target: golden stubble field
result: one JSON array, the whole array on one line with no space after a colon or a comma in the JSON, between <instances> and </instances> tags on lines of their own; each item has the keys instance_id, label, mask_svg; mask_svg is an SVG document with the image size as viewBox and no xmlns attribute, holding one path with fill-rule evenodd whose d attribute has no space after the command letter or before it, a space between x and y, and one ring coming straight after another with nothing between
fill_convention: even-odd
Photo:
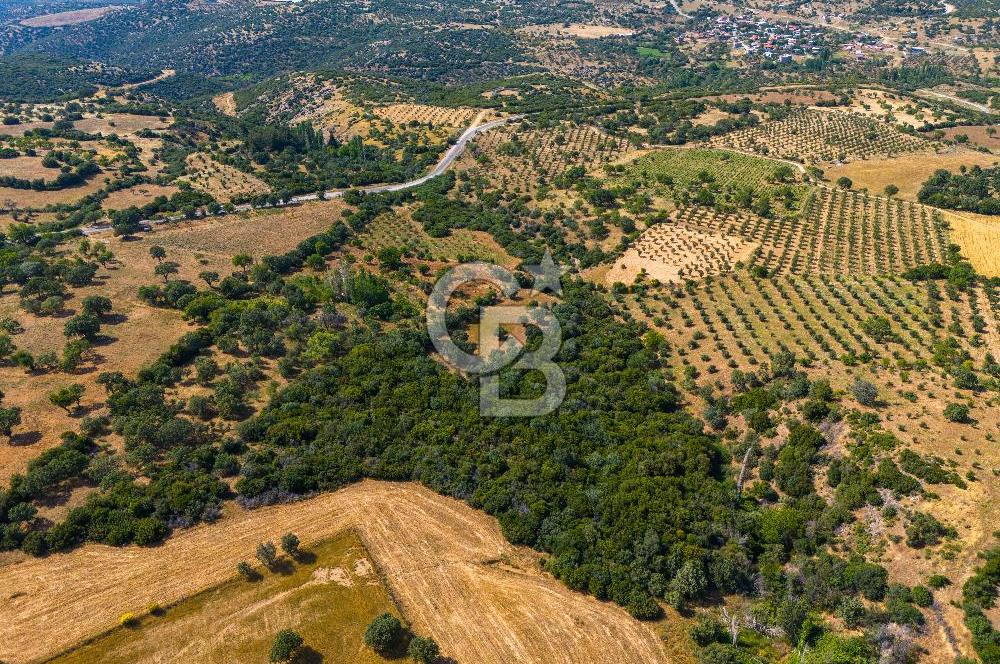
<instances>
[{"instance_id":1,"label":"golden stubble field","mask_svg":"<svg viewBox=\"0 0 1000 664\"><path fill-rule=\"evenodd\" d=\"M650 627L635 620L621 608L572 591L539 570L537 554L507 543L493 519L454 499L444 498L419 485L367 481L308 500L246 512L232 507L222 521L178 533L160 547L149 549L88 545L71 553L9 564L0 575L0 596L10 599L0 606L0 658L16 663L37 661L52 656L91 636L113 627L123 612L142 612L153 602L166 606L234 577L236 561L251 558L257 543L292 530L308 546L351 529L359 536L397 604L417 633L433 636L449 658L478 664L537 663L667 662L660 640ZM223 638L194 632L187 639Z\"/></svg>"}]
</instances>

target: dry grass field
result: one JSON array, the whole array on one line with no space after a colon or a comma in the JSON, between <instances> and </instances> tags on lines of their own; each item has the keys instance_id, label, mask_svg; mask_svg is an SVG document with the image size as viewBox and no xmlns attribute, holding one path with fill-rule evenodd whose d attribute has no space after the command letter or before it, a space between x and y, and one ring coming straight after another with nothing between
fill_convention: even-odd
<instances>
[{"instance_id":1,"label":"dry grass field","mask_svg":"<svg viewBox=\"0 0 1000 664\"><path fill-rule=\"evenodd\" d=\"M960 167L978 165L985 167L992 165L998 161L998 156L961 148L952 148L938 154L928 153L920 153L872 161L860 161L839 165L826 166L824 173L828 180L834 181L845 175L853 181L855 189L865 188L874 193L881 193L887 184L895 184L899 189L898 197L915 201L922 184L933 175L936 170L942 169L957 172Z\"/></svg>"},{"instance_id":2,"label":"dry grass field","mask_svg":"<svg viewBox=\"0 0 1000 664\"><path fill-rule=\"evenodd\" d=\"M121 7L113 5L103 7L89 8L43 15L34 17L21 21L22 26L37 28L52 28L79 24L93 21L121 8Z\"/></svg>"},{"instance_id":3,"label":"dry grass field","mask_svg":"<svg viewBox=\"0 0 1000 664\"><path fill-rule=\"evenodd\" d=\"M4 187L0 187L0 202L4 202L4 208L11 204L19 208L42 208L52 204L73 203L88 195L96 192L106 185L107 176L99 175L92 178L85 184L79 186L53 191L37 191Z\"/></svg>"},{"instance_id":4,"label":"dry grass field","mask_svg":"<svg viewBox=\"0 0 1000 664\"><path fill-rule=\"evenodd\" d=\"M545 25L534 25L519 29L527 34L538 35L545 35L555 37L570 37L588 39L596 39L615 36L630 36L635 34L635 30L616 26L595 25L572 23L568 25L561 23Z\"/></svg>"},{"instance_id":5,"label":"dry grass field","mask_svg":"<svg viewBox=\"0 0 1000 664\"><path fill-rule=\"evenodd\" d=\"M965 136L970 144L976 145L987 148L994 151L1000 149L1000 133L997 126L993 125L974 125L970 126L962 126L946 128L942 130L946 138L954 140L959 136ZM990 130L994 130L991 135Z\"/></svg>"},{"instance_id":6,"label":"dry grass field","mask_svg":"<svg viewBox=\"0 0 1000 664\"><path fill-rule=\"evenodd\" d=\"M74 123L74 128L90 133L97 133L108 135L113 133L127 138L144 129L155 130L163 130L169 126L169 118L164 122L155 116L116 113L105 115L101 117L87 117Z\"/></svg>"},{"instance_id":7,"label":"dry grass field","mask_svg":"<svg viewBox=\"0 0 1000 664\"><path fill-rule=\"evenodd\" d=\"M246 512L234 509L222 521L178 533L159 548L149 549L88 545L69 554L8 564L0 578L0 595L9 599L0 608L0 657L16 664L44 659L114 626L123 612L143 613L152 602L166 607L235 577L235 562L252 557L256 543L295 531L307 548L353 528L405 617L417 633L433 636L441 645L443 653L459 662L573 664L606 662L611 648L616 662L664 662L662 646L651 627L634 620L620 608L571 591L538 569L537 554L508 544L494 520L456 500L445 498L417 485L368 481L305 501Z\"/></svg>"},{"instance_id":8,"label":"dry grass field","mask_svg":"<svg viewBox=\"0 0 1000 664\"><path fill-rule=\"evenodd\" d=\"M386 119L398 124L404 124L412 122L459 128L467 126L479 112L479 110L465 107L455 108L406 103L377 107L373 110L374 114L381 118Z\"/></svg>"},{"instance_id":9,"label":"dry grass field","mask_svg":"<svg viewBox=\"0 0 1000 664\"><path fill-rule=\"evenodd\" d=\"M173 185L160 185L149 183L115 191L109 194L102 203L102 208L110 211L119 210L133 206L140 207L151 202L155 198L159 196L169 197L178 192L179 188Z\"/></svg>"},{"instance_id":10,"label":"dry grass field","mask_svg":"<svg viewBox=\"0 0 1000 664\"><path fill-rule=\"evenodd\" d=\"M116 628L104 636L51 661L55 664L120 664L179 661L202 664L264 661L277 630L291 628L304 637L307 650L300 659L335 664L374 664L385 661L363 645L362 636L367 625L375 616L388 612L399 614L359 538L348 530L311 547L297 562L286 557L287 564L279 573L264 572L260 581L250 583L239 577L199 593L157 613L142 616L140 625ZM274 541L282 534L275 532Z\"/></svg>"},{"instance_id":11,"label":"dry grass field","mask_svg":"<svg viewBox=\"0 0 1000 664\"><path fill-rule=\"evenodd\" d=\"M48 181L54 180L60 173L59 168L47 168L42 165L42 156L19 156L8 159L0 159L0 176L12 176L29 180L42 179Z\"/></svg>"}]
</instances>

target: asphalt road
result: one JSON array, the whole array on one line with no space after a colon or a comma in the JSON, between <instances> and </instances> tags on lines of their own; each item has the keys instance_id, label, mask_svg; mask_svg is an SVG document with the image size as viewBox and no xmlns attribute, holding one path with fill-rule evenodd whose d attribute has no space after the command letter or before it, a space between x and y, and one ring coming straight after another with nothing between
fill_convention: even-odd
<instances>
[{"instance_id":1,"label":"asphalt road","mask_svg":"<svg viewBox=\"0 0 1000 664\"><path fill-rule=\"evenodd\" d=\"M463 152L469 142L480 134L512 121L521 119L525 115L516 115L480 124L474 124L466 129L430 172L418 178L403 183L383 184L344 190L332 190L323 193L324 200L342 197L348 191L356 190L368 193L377 193L401 191L422 185L430 180L443 174ZM299 204L319 200L319 195L315 193L295 196L281 204L256 206L245 204L236 206L234 212L240 212ZM99 234L110 229L110 223L99 223L81 228L82 235L89 236ZM182 220L184 215L174 215L169 217L141 221L141 225L148 229L155 225Z\"/></svg>"}]
</instances>

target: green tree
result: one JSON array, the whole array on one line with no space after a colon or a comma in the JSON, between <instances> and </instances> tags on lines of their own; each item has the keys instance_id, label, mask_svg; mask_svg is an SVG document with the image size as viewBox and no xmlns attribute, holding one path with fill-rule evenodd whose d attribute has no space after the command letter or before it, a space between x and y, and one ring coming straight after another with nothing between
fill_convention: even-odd
<instances>
[{"instance_id":1,"label":"green tree","mask_svg":"<svg viewBox=\"0 0 1000 664\"><path fill-rule=\"evenodd\" d=\"M244 273L246 273L249 267L253 265L254 261L253 257L250 255L243 252L232 257L232 262L233 266L239 268Z\"/></svg>"},{"instance_id":2,"label":"green tree","mask_svg":"<svg viewBox=\"0 0 1000 664\"><path fill-rule=\"evenodd\" d=\"M22 423L20 407L0 407L0 434L6 437L9 441L12 435L13 429Z\"/></svg>"},{"instance_id":3,"label":"green tree","mask_svg":"<svg viewBox=\"0 0 1000 664\"><path fill-rule=\"evenodd\" d=\"M290 629L282 629L276 636L272 645L270 653L270 662L276 663L289 662L295 655L303 645L304 639L297 633Z\"/></svg>"},{"instance_id":4,"label":"green tree","mask_svg":"<svg viewBox=\"0 0 1000 664\"><path fill-rule=\"evenodd\" d=\"M394 616L388 613L384 613L374 619L367 628L364 635L364 644L383 656L390 653L402 635L403 631L400 621Z\"/></svg>"},{"instance_id":5,"label":"green tree","mask_svg":"<svg viewBox=\"0 0 1000 664\"><path fill-rule=\"evenodd\" d=\"M258 544L256 551L256 556L259 561L269 569L273 567L277 559L277 552L276 548L272 542L269 541Z\"/></svg>"},{"instance_id":6,"label":"green tree","mask_svg":"<svg viewBox=\"0 0 1000 664\"><path fill-rule=\"evenodd\" d=\"M111 313L113 306L111 299L107 297L98 295L91 295L83 298L81 303L83 312L89 314L96 316L103 316Z\"/></svg>"},{"instance_id":7,"label":"green tree","mask_svg":"<svg viewBox=\"0 0 1000 664\"><path fill-rule=\"evenodd\" d=\"M836 182L837 186L845 190L853 188L853 182L849 177L843 176L838 178Z\"/></svg>"},{"instance_id":8,"label":"green tree","mask_svg":"<svg viewBox=\"0 0 1000 664\"><path fill-rule=\"evenodd\" d=\"M98 318L92 314L86 313L81 313L69 319L64 326L64 334L68 337L81 337L89 340L93 340L99 332L101 328L100 322Z\"/></svg>"},{"instance_id":9,"label":"green tree","mask_svg":"<svg viewBox=\"0 0 1000 664\"><path fill-rule=\"evenodd\" d=\"M169 283L169 277L178 273L180 265L173 261L164 261L156 265L154 269L154 275L162 277L165 283Z\"/></svg>"},{"instance_id":10,"label":"green tree","mask_svg":"<svg viewBox=\"0 0 1000 664\"><path fill-rule=\"evenodd\" d=\"M159 263L166 257L167 253L164 247L158 245L154 245L149 248L149 255L155 260Z\"/></svg>"},{"instance_id":11,"label":"green tree","mask_svg":"<svg viewBox=\"0 0 1000 664\"><path fill-rule=\"evenodd\" d=\"M889 184L884 187L884 192L889 198L895 195L899 192L899 188L894 184Z\"/></svg>"},{"instance_id":12,"label":"green tree","mask_svg":"<svg viewBox=\"0 0 1000 664\"><path fill-rule=\"evenodd\" d=\"M293 533L289 532L282 536L280 544L283 551L288 555L293 558L297 557L299 554L299 548L300 542L298 537Z\"/></svg>"},{"instance_id":13,"label":"green tree","mask_svg":"<svg viewBox=\"0 0 1000 664\"><path fill-rule=\"evenodd\" d=\"M410 642L408 647L407 654L413 659L422 664L434 664L440 655L440 649L434 638L415 636Z\"/></svg>"},{"instance_id":14,"label":"green tree","mask_svg":"<svg viewBox=\"0 0 1000 664\"><path fill-rule=\"evenodd\" d=\"M85 389L83 385L78 383L73 384L57 388L48 394L49 401L54 405L64 409L68 413L71 411L70 407L79 408L80 402L85 393Z\"/></svg>"}]
</instances>

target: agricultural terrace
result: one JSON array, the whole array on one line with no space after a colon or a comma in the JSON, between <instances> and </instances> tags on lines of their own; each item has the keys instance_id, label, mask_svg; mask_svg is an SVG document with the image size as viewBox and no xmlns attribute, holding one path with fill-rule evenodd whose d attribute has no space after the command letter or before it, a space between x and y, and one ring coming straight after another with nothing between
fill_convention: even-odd
<instances>
[{"instance_id":1,"label":"agricultural terrace","mask_svg":"<svg viewBox=\"0 0 1000 664\"><path fill-rule=\"evenodd\" d=\"M870 118L841 112L831 112L808 109L794 109L787 117L763 123L755 127L743 129L712 139L711 143L716 146L775 156L807 163L815 163L883 158L926 149L933 146L925 139L907 134L884 122Z\"/></svg>"}]
</instances>

